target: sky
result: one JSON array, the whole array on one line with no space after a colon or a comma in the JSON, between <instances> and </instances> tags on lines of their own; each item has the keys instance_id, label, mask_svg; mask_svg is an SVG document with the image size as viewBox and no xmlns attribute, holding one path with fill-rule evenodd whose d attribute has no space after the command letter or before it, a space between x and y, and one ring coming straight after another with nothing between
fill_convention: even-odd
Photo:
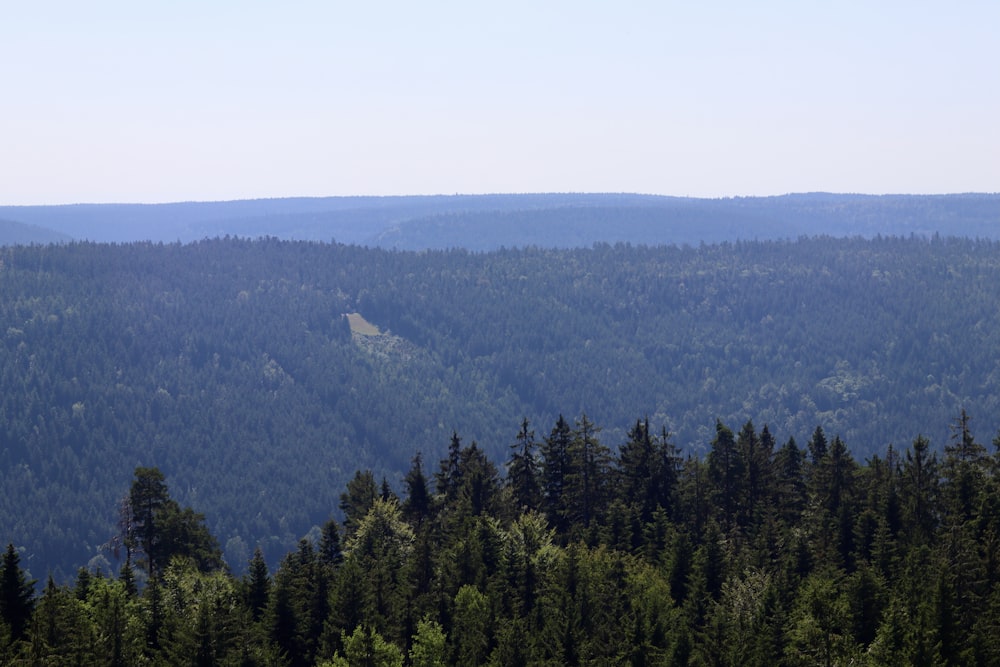
<instances>
[{"instance_id":1,"label":"sky","mask_svg":"<svg viewBox=\"0 0 1000 667\"><path fill-rule=\"evenodd\" d=\"M627 192L702 197L774 195L792 192L893 193L1000 192L1000 4L994 0L937 2L879 0L734 2L654 0L410 1L262 0L0 0L0 204L199 201L299 196L554 192Z\"/></svg>"}]
</instances>

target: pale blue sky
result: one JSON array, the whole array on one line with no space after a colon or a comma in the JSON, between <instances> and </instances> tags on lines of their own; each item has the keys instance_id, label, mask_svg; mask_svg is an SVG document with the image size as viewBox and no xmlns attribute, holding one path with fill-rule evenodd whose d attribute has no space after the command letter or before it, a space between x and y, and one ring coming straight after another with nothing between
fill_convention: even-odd
<instances>
[{"instance_id":1,"label":"pale blue sky","mask_svg":"<svg viewBox=\"0 0 1000 667\"><path fill-rule=\"evenodd\" d=\"M975 2L688 2L560 2L232 1L0 1L0 204L206 200L290 196L514 192L632 192L700 196L768 195L802 191L932 193L1000 190L1000 2Z\"/></svg>"}]
</instances>

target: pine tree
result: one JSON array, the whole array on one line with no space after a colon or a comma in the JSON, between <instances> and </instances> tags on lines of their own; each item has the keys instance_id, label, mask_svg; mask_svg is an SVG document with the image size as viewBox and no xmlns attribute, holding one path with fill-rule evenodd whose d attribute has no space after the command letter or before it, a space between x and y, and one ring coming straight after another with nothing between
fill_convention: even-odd
<instances>
[{"instance_id":1,"label":"pine tree","mask_svg":"<svg viewBox=\"0 0 1000 667\"><path fill-rule=\"evenodd\" d=\"M157 468L137 467L128 498L127 513L130 518L124 524L128 532L123 539L127 549L126 566L130 566L132 553L136 552L140 554L137 564L145 570L151 579L155 578L174 556L184 556L193 559L202 571L221 569L223 565L221 549L205 525L205 517L189 508L182 508L170 497L163 473Z\"/></svg>"},{"instance_id":2,"label":"pine tree","mask_svg":"<svg viewBox=\"0 0 1000 667\"><path fill-rule=\"evenodd\" d=\"M158 524L164 509L170 500L164 475L158 468L137 467L134 472L134 479L129 494L129 507L131 515L131 533L124 538L130 553L137 550L142 555L138 563L146 572L153 579L167 560L162 552L163 535Z\"/></svg>"}]
</instances>

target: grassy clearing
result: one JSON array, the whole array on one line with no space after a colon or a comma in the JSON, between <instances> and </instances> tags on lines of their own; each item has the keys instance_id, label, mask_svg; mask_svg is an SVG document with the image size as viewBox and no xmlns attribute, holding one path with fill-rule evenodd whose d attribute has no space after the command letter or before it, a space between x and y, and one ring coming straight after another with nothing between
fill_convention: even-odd
<instances>
[{"instance_id":1,"label":"grassy clearing","mask_svg":"<svg viewBox=\"0 0 1000 667\"><path fill-rule=\"evenodd\" d=\"M347 316L352 333L368 336L375 336L380 334L378 327L365 320L361 314L357 313L349 313Z\"/></svg>"}]
</instances>

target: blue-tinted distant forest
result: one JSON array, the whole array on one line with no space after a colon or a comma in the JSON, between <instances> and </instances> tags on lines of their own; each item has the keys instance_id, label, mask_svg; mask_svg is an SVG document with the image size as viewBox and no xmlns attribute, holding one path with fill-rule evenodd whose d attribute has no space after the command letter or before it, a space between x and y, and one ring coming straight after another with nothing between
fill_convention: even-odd
<instances>
[{"instance_id":1,"label":"blue-tinted distant forest","mask_svg":"<svg viewBox=\"0 0 1000 667\"><path fill-rule=\"evenodd\" d=\"M704 455L721 423L766 425L777 440L806 442L817 426L843 440L859 462L925 434L934 450L948 444L954 420L964 407L984 441L996 434L1000 378L1000 243L982 240L881 237L654 247L600 244L587 249L405 252L321 243L227 239L185 244L71 244L4 248L0 254L0 462L0 535L23 549L23 564L39 577L51 571L60 581L85 564L117 567L105 549L135 466L158 466L173 482L175 497L203 512L229 563L238 571L258 544L272 563L331 515L338 516L338 495L358 468L397 485L416 451L436 462L454 432L502 462L524 416L545 433L562 414L573 420L584 414L602 429L602 442L617 449L636 419L645 418L685 453ZM344 313L358 313L380 329L379 336L352 332Z\"/></svg>"},{"instance_id":2,"label":"blue-tinted distant forest","mask_svg":"<svg viewBox=\"0 0 1000 667\"><path fill-rule=\"evenodd\" d=\"M532 246L548 248L588 247L597 242L617 243L694 245L727 241L793 239L803 236L948 236L1000 239L1000 194L985 194L865 196L861 195L812 193L769 197L706 199L628 194L539 194L298 198L159 204L85 204L62 206L0 206L0 220L9 220L10 229L0 224L0 244L35 242L44 243L67 238L104 242L163 241L191 241L228 236L255 238L264 236L290 240L313 240L409 250L459 248L479 250Z\"/></svg>"}]
</instances>

